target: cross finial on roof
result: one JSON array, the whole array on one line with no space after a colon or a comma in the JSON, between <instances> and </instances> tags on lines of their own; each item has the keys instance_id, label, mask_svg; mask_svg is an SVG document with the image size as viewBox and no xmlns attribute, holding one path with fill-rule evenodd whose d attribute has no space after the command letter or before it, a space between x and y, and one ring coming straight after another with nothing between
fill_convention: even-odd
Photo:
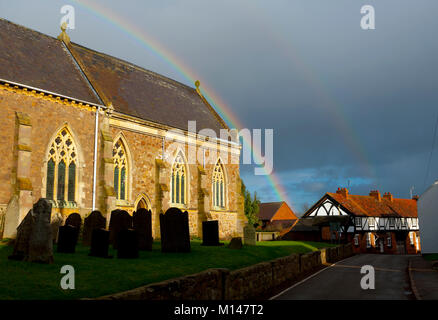
<instances>
[{"instance_id":1,"label":"cross finial on roof","mask_svg":"<svg viewBox=\"0 0 438 320\"><path fill-rule=\"evenodd\" d=\"M68 26L66 22L63 22L61 25L61 32L59 36L58 35L58 39L62 41L67 44L70 43L70 39L67 33L66 34L67 26Z\"/></svg>"},{"instance_id":2,"label":"cross finial on roof","mask_svg":"<svg viewBox=\"0 0 438 320\"><path fill-rule=\"evenodd\" d=\"M198 80L195 81L196 92L201 96L202 96L202 94L199 87L200 87L200 81Z\"/></svg>"}]
</instances>

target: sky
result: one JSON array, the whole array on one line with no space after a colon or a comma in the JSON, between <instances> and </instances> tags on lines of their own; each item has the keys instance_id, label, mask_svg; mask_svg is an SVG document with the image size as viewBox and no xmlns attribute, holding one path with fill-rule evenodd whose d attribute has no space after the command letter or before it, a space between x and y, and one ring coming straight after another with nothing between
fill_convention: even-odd
<instances>
[{"instance_id":1,"label":"sky","mask_svg":"<svg viewBox=\"0 0 438 320\"><path fill-rule=\"evenodd\" d=\"M327 192L335 192L338 187L348 187L353 194L368 194L371 189L392 193L395 197L409 198L411 188L419 195L438 178L438 140L433 148L433 134L438 115L438 43L436 39L438 2L434 0L268 0L186 0L182 1L158 0L91 1L86 3L102 5L148 34L203 79L227 105L247 129L274 129L274 173L286 191L291 206L299 215ZM192 86L188 79L173 66L118 27L82 5L84 1L60 1L50 0L32 1L18 0L10 1L0 0L0 17L53 36L58 36L62 5L72 5L75 9L75 29L68 32L73 42L120 58ZM255 192L262 201L279 201L276 192L265 176L255 176L253 165L241 165L241 177L250 191ZM372 5L375 10L375 30L363 30L360 26L362 15L360 10L363 5Z\"/></svg>"}]
</instances>

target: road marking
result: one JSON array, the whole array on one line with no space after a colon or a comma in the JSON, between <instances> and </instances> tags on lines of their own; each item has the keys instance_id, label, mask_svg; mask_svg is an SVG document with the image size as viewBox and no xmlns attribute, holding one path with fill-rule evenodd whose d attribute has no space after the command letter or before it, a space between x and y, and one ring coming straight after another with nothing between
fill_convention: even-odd
<instances>
[{"instance_id":1,"label":"road marking","mask_svg":"<svg viewBox=\"0 0 438 320\"><path fill-rule=\"evenodd\" d=\"M395 269L391 269L383 268L374 267L375 270L381 271L398 272L403 272L404 270ZM358 268L358 269L362 268L362 266L358 266L342 265L336 265L336 267L351 268Z\"/></svg>"},{"instance_id":2,"label":"road marking","mask_svg":"<svg viewBox=\"0 0 438 320\"><path fill-rule=\"evenodd\" d=\"M300 281L288 288L282 291L278 294L268 299L269 300L273 300L280 296L286 292L292 289L310 279L314 277L322 272L331 268L335 266L340 262L355 257L354 255L350 257L339 261L335 263L330 265L326 268L322 269L306 278Z\"/></svg>"}]
</instances>

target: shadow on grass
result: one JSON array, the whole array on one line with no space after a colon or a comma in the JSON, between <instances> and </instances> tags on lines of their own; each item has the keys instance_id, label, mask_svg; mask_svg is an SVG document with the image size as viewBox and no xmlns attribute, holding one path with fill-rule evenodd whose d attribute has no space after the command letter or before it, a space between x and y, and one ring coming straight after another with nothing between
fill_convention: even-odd
<instances>
[{"instance_id":1,"label":"shadow on grass","mask_svg":"<svg viewBox=\"0 0 438 320\"><path fill-rule=\"evenodd\" d=\"M217 247L209 247L201 246L201 241L195 240L191 242L192 251L188 253L161 253L161 247L159 242L154 242L152 251L141 251L139 259L105 259L88 256L89 248L78 244L75 254L56 253L56 245L54 251L54 264L48 265L9 260L6 258L12 253L13 247L0 243L0 299L77 299L86 297L91 298L132 289L147 284L202 271L209 268L226 268L233 270L294 253L306 253L331 244L309 242L289 241L278 241L260 242L255 246L245 246L239 250L230 249L225 246ZM72 265L75 270L75 290L63 290L60 286L61 277L60 270L63 265ZM110 255L116 256L116 251L110 248Z\"/></svg>"}]
</instances>

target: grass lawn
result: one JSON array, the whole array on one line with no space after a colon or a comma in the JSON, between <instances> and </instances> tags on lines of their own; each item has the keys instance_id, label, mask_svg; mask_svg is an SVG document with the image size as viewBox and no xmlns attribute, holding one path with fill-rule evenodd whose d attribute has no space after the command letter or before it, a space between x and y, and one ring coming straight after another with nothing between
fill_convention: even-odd
<instances>
[{"instance_id":1,"label":"grass lawn","mask_svg":"<svg viewBox=\"0 0 438 320\"><path fill-rule=\"evenodd\" d=\"M427 260L431 261L435 261L438 260L438 253L433 253L435 254L423 254L423 257Z\"/></svg>"},{"instance_id":2,"label":"grass lawn","mask_svg":"<svg viewBox=\"0 0 438 320\"><path fill-rule=\"evenodd\" d=\"M240 250L229 249L225 246L219 247L207 247L201 246L201 241L191 241L192 253L161 253L160 242L154 242L153 251L149 252L140 251L140 258L131 260L114 259L105 259L88 256L89 247L78 245L75 254L68 254L56 253L56 246L54 250L54 264L48 265L10 260L6 259L12 252L13 248L0 242L0 299L75 299L87 297L91 298L128 290L144 285L184 275L196 273L209 268L227 268L232 270L295 253L305 253L332 245L323 243L289 241L261 242L256 246L245 246ZM75 269L75 290L62 290L60 286L61 277L60 270L63 265L72 265ZM116 256L116 252L111 249L110 254Z\"/></svg>"}]
</instances>

